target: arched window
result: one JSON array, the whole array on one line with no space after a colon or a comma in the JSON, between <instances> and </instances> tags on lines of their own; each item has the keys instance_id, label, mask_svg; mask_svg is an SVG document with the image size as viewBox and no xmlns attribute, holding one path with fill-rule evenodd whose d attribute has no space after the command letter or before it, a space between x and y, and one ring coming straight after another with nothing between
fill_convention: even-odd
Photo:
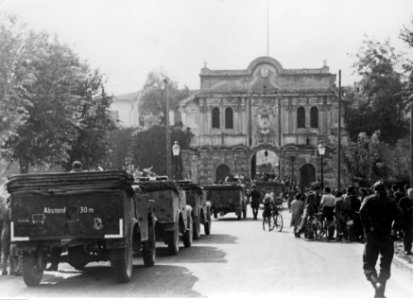
<instances>
[{"instance_id":1,"label":"arched window","mask_svg":"<svg viewBox=\"0 0 413 300\"><path fill-rule=\"evenodd\" d=\"M312 107L310 111L310 124L311 128L318 128L318 108L316 107Z\"/></svg>"},{"instance_id":2,"label":"arched window","mask_svg":"<svg viewBox=\"0 0 413 300\"><path fill-rule=\"evenodd\" d=\"M220 182L220 181L224 182L225 178L231 174L230 171L230 169L226 164L222 164L218 166L216 170L216 182Z\"/></svg>"},{"instance_id":3,"label":"arched window","mask_svg":"<svg viewBox=\"0 0 413 300\"><path fill-rule=\"evenodd\" d=\"M219 108L216 107L212 109L212 128L220 128L220 113Z\"/></svg>"},{"instance_id":4,"label":"arched window","mask_svg":"<svg viewBox=\"0 0 413 300\"><path fill-rule=\"evenodd\" d=\"M225 128L228 129L232 129L233 127L233 112L232 108L226 108L225 111Z\"/></svg>"},{"instance_id":5,"label":"arched window","mask_svg":"<svg viewBox=\"0 0 413 300\"><path fill-rule=\"evenodd\" d=\"M305 111L304 107L299 107L297 110L297 128L305 128Z\"/></svg>"}]
</instances>

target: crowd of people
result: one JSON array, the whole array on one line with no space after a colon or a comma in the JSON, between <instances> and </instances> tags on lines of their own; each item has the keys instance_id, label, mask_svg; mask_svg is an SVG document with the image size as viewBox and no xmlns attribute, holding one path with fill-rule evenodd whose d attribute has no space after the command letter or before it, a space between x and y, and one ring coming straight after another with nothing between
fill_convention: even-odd
<instances>
[{"instance_id":1,"label":"crowd of people","mask_svg":"<svg viewBox=\"0 0 413 300\"><path fill-rule=\"evenodd\" d=\"M314 238L313 233L307 230L308 222L315 214L319 214L327 229L326 232L327 240L346 241L358 241L366 243L363 255L363 269L367 279L371 282L375 290L375 297L384 297L386 283L390 276L390 268L394 252L394 239L403 239L404 250L406 255L411 255L413 235L413 188L401 185L394 185L389 189L383 182L379 181L370 188L357 188L350 186L343 192L339 191L333 192L327 186L321 191L320 186L316 184L311 185L310 190L304 194L296 193L289 206L292 216L290 225L294 228L294 234L298 239L304 233L308 239ZM380 271L377 272L375 266L380 255Z\"/></svg>"}]
</instances>

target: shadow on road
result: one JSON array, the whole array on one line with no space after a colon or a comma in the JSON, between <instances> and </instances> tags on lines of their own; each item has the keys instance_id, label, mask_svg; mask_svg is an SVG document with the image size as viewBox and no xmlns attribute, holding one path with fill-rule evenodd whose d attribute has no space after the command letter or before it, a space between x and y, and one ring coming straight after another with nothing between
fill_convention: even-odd
<instances>
[{"instance_id":1,"label":"shadow on road","mask_svg":"<svg viewBox=\"0 0 413 300\"><path fill-rule=\"evenodd\" d=\"M168 263L225 263L228 261L224 258L226 257L226 252L218 248L209 246L197 245L193 245L189 248L180 248L180 251L178 255L170 255L168 249L165 247L161 248L157 248L157 257L161 262L167 259Z\"/></svg>"},{"instance_id":2,"label":"shadow on road","mask_svg":"<svg viewBox=\"0 0 413 300\"><path fill-rule=\"evenodd\" d=\"M237 244L239 239L235 236L227 234L212 234L208 236L203 236L198 240L193 243L195 244Z\"/></svg>"},{"instance_id":3,"label":"shadow on road","mask_svg":"<svg viewBox=\"0 0 413 300\"><path fill-rule=\"evenodd\" d=\"M88 267L82 272L73 273L69 278L65 272L45 273L40 286L33 288L28 288L32 297L46 296L54 296L57 292L59 297L117 297L129 297L133 298L146 297L202 297L204 296L193 290L193 286L199 280L188 269L184 267L164 265L157 265L148 268L141 265L137 265L135 260L131 282L124 284L120 284L115 281L113 275L113 269L109 266L94 266Z\"/></svg>"}]
</instances>

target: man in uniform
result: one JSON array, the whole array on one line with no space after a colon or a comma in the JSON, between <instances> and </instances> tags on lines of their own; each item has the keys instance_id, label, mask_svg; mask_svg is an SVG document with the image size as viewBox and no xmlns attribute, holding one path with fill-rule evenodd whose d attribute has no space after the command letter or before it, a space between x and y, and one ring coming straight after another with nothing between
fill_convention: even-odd
<instances>
[{"instance_id":1,"label":"man in uniform","mask_svg":"<svg viewBox=\"0 0 413 300\"><path fill-rule=\"evenodd\" d=\"M387 280L390 278L390 272L394 251L393 237L391 236L393 223L402 213L398 205L387 196L385 185L380 181L373 185L374 194L365 198L361 204L360 213L361 220L366 236L366 240L365 249L363 255L363 269L367 279L371 282L375 290L374 298L385 298L384 294ZM378 275L375 267L379 254L381 255L380 264L380 272Z\"/></svg>"}]
</instances>

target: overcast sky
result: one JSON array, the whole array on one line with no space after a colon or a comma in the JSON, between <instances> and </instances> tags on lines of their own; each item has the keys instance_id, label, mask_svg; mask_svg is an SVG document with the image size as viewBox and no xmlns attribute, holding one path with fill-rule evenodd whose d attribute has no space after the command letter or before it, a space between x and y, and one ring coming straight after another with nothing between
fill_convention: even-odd
<instances>
[{"instance_id":1,"label":"overcast sky","mask_svg":"<svg viewBox=\"0 0 413 300\"><path fill-rule=\"evenodd\" d=\"M117 95L141 90L147 74L152 70L161 70L182 86L186 85L191 89L199 89L199 74L205 60L209 69L246 69L249 63L257 57L267 55L267 0L0 0L0 9L17 15L32 28L58 35L60 41L68 44L84 59L106 74L108 90ZM413 0L269 0L269 55L279 61L284 68L321 68L325 59L332 73L342 70L343 84L350 84L356 79L352 74L351 64L355 61L354 56L366 35L380 41L390 38L392 44L401 50L406 49L398 37L402 27L410 24L413 17Z\"/></svg>"}]
</instances>

